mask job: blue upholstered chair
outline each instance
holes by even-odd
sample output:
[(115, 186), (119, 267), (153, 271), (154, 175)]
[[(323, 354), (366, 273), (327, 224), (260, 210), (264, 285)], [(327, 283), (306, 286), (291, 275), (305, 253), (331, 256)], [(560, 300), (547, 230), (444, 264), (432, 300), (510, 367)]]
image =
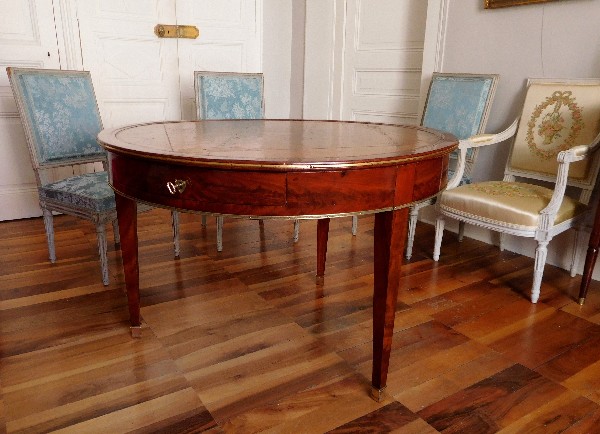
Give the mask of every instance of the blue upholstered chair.
[[(50, 262), (56, 262), (53, 222), (53, 211), (91, 220), (96, 226), (103, 284), (108, 285), (107, 247), (105, 224), (113, 223), (115, 243), (119, 243), (116, 208), (113, 190), (108, 183), (106, 152), (97, 144), (96, 137), (102, 128), (102, 124), (89, 72), (80, 71), (46, 70), (7, 67), (7, 71), (24, 130), (37, 183), (40, 203), (46, 231)], [(70, 175), (57, 180), (64, 172)], [(177, 254), (179, 239), (175, 240)]]
[[(499, 76), (494, 74), (440, 73), (435, 72), (432, 76), (425, 104), (421, 122), (422, 126), (452, 133), (461, 141), (475, 135), (484, 132)], [(410, 259), (412, 255), (416, 226), (419, 210), (424, 207), (433, 204), (436, 199), (432, 198), (415, 204), (410, 208), (408, 234), (406, 248), (406, 258)], [(477, 149), (471, 149), (466, 157), (465, 168), (459, 183), (470, 183), (472, 167), (477, 155)], [(448, 172), (449, 181), (454, 177), (458, 156), (458, 151), (450, 155), (450, 168)], [(357, 216), (352, 218), (352, 234), (356, 236), (357, 226)], [(462, 240), (463, 225), (460, 225), (460, 236)]]
[[(264, 119), (264, 84), (263, 75), (259, 73), (206, 72), (197, 70), (194, 74), (194, 82), (196, 98), (197, 118), (211, 120), (234, 119)], [(217, 216), (217, 251), (222, 251), (223, 246), (222, 242), (223, 216)], [(296, 220), (294, 239), (297, 242), (299, 224)], [(206, 226), (206, 215), (202, 215), (202, 224)]]
[[(499, 76), (494, 74), (434, 73), (431, 80), (421, 122), (422, 126), (452, 133), (460, 140), (464, 140), (474, 135), (483, 133), (487, 122)], [(433, 203), (433, 199), (414, 204), (410, 210), (408, 234), (406, 250), (406, 258), (411, 259), (418, 213), (420, 209)], [(477, 155), (477, 147), (466, 153), (465, 166), (459, 184), (471, 183), (472, 168)], [(448, 177), (450, 183), (454, 177), (458, 155), (458, 151), (451, 155), (450, 167)], [(460, 225), (459, 236), (462, 239), (464, 225)]]

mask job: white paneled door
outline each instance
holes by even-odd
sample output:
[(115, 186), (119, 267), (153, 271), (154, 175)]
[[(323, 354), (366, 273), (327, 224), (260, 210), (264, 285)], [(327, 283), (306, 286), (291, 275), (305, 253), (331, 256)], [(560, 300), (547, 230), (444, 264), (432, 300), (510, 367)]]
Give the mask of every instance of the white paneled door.
[(164, 120), (179, 120), (181, 115), (179, 97), (179, 86), (177, 52), (177, 39), (168, 39), (158, 38), (153, 31), (155, 24), (175, 24), (175, 2), (171, 0), (77, 0), (83, 68), (91, 72), (104, 126), (111, 127), (134, 123)]
[[(3, 70), (6, 66), (22, 66), (39, 68), (84, 69), (91, 72), (104, 126), (111, 127), (133, 123), (171, 120), (192, 119), (194, 114), (193, 71), (198, 70), (260, 72), (262, 68), (262, 0), (0, 0), (0, 64)], [(36, 186), (23, 133), (6, 74), (0, 71), (0, 221), (41, 215), (38, 203)], [(159, 38), (153, 31), (157, 24), (197, 26), (200, 32), (198, 39)]]
[(183, 115), (183, 119), (193, 119), (195, 115), (193, 77), (193, 71), (262, 72), (262, 40), (261, 36), (262, 22), (261, 2), (244, 0), (177, 0), (176, 15), (178, 24), (197, 26), (201, 35), (196, 39), (177, 39), (178, 51), (180, 87)]
[(52, 0), (0, 0), (0, 212), (0, 220), (5, 220), (40, 215), (36, 184), (28, 153), (22, 128), (5, 70), (7, 66), (45, 68), (58, 68), (60, 67)]
[[(169, 120), (192, 119), (195, 112), (194, 107), (193, 70), (238, 71), (260, 71), (260, 17), (257, 13), (257, 2), (246, 0), (79, 0), (78, 5), (84, 69), (91, 70), (105, 126), (114, 126), (133, 123)], [(154, 28), (157, 24), (197, 26), (200, 35), (197, 39), (178, 38), (160, 38), (155, 35)]]
[(348, 0), (346, 4), (345, 29), (345, 45), (343, 64), (341, 113), (343, 119), (374, 122), (399, 123), (418, 123), (418, 117), (425, 28), (427, 13), (427, 2), (422, 0)]

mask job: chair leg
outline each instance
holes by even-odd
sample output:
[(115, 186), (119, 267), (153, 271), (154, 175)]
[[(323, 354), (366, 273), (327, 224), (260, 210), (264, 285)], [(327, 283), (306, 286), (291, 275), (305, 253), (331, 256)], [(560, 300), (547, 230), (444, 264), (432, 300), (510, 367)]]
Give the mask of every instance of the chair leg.
[(435, 237), (434, 246), (434, 250), (433, 257), (434, 261), (438, 261), (440, 256), (441, 246), (443, 235), (445, 224), (445, 219), (441, 216), (437, 218), (436, 223)]
[(223, 231), (223, 218), (222, 216), (218, 216), (216, 217), (217, 229), (217, 251), (220, 252), (223, 250), (223, 241), (222, 237)]
[(418, 208), (414, 207), (414, 206), (410, 208), (409, 215), (409, 219), (407, 241), (405, 255), (406, 259), (409, 260), (411, 259), (415, 235), (418, 216)]
[(460, 242), (462, 242), (464, 237), (464, 230), (465, 224), (463, 221), (459, 221), (458, 240)]
[(55, 263), (56, 259), (54, 237), (53, 220), (53, 216), (51, 211), (45, 208), (42, 208), (43, 213), (43, 217), (47, 239), (48, 248), (49, 254), (49, 259), (51, 263)]
[(533, 282), (531, 292), (531, 302), (536, 304), (539, 299), (540, 293), (541, 283), (545, 265), (547, 254), (547, 246), (549, 241), (538, 241), (538, 246), (536, 249)]
[(498, 233), (499, 237), (499, 250), (502, 252), (504, 250), (505, 238), (505, 234), (501, 233)]
[(353, 237), (354, 236), (356, 236), (357, 232), (358, 220), (358, 216), (352, 216), (352, 229), (351, 229)]
[(293, 240), (294, 242), (298, 242), (299, 238), (300, 225), (300, 221), (301, 220), (298, 219), (294, 220), (294, 231)]
[(578, 245), (579, 247), (580, 231), (578, 228), (575, 228), (573, 241), (573, 245), (572, 260), (571, 264), (570, 273), (571, 277), (575, 277), (577, 273), (580, 255)]
[(106, 233), (104, 224), (97, 224), (96, 227), (97, 236), (99, 253), (100, 257), (100, 264), (101, 266), (102, 280), (105, 287), (109, 284), (109, 278), (107, 256), (107, 246)]
[(179, 215), (178, 211), (173, 210), (171, 213), (172, 225), (173, 234), (174, 254), (175, 258), (180, 258), (180, 252), (179, 229)]
[(113, 228), (114, 240), (116, 246), (118, 247), (120, 244), (120, 237), (118, 221), (116, 218), (112, 223)]
[(206, 227), (207, 223), (207, 218), (206, 214), (203, 214), (201, 217), (201, 226)]

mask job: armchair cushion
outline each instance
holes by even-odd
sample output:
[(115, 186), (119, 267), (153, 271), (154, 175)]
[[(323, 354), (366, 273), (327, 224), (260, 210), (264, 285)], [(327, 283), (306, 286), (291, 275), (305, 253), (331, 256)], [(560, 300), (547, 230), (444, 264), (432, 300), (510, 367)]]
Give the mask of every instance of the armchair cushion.
[(40, 200), (47, 199), (69, 204), (80, 209), (92, 210), (96, 212), (100, 212), (109, 211), (116, 208), (115, 202), (114, 193), (108, 182), (108, 176), (107, 172), (98, 172), (94, 173), (89, 173), (64, 179), (59, 181), (44, 185), (39, 188)]
[[(548, 204), (553, 194), (553, 190), (537, 185), (517, 182), (495, 181), (488, 181), (458, 187), (444, 192), (440, 200), (440, 206), (442, 210), (466, 217), (481, 220), (487, 223), (517, 229), (534, 229), (538, 227), (541, 212)], [(581, 214), (587, 210), (587, 206), (580, 202), (569, 197), (565, 196), (555, 219), (555, 225)]]

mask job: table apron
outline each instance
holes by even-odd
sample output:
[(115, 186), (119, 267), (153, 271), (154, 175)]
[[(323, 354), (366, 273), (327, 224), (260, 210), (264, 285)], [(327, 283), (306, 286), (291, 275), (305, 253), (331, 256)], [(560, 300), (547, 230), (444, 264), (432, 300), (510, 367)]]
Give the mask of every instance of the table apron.
[[(159, 206), (184, 210), (222, 214), (270, 217), (340, 215), (399, 208), (432, 197), (445, 187), (447, 180), (448, 155), (443, 155), (403, 164), (339, 170), (289, 171), (231, 170), (210, 168), (137, 158), (130, 155), (109, 152), (110, 182), (116, 191), (126, 196)], [(186, 183), (182, 191), (171, 192), (167, 183), (175, 184), (178, 180)]]

